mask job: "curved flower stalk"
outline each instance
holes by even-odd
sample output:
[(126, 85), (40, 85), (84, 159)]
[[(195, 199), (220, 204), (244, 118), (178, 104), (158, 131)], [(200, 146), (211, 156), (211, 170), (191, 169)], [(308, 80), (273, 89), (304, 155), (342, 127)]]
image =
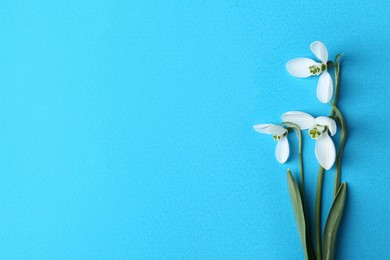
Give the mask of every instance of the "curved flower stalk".
[(289, 147), (289, 143), (287, 138), (288, 130), (283, 127), (279, 125), (269, 124), (258, 124), (253, 126), (254, 130), (255, 130), (260, 133), (267, 134), (272, 134), (274, 140), (278, 142), (277, 143), (275, 154), (277, 159), (279, 163), (285, 163), (287, 160), (289, 156), (290, 151)]
[(332, 79), (330, 75), (327, 71), (328, 55), (328, 51), (324, 44), (320, 41), (316, 41), (310, 44), (310, 49), (321, 62), (321, 64), (311, 59), (307, 58), (297, 58), (289, 61), (286, 65), (288, 72), (293, 76), (300, 78), (306, 78), (310, 76), (316, 76), (320, 75), (317, 87), (317, 97), (321, 103), (328, 103), (331, 99), (333, 95), (333, 83)]
[(336, 152), (334, 144), (328, 133), (329, 132), (331, 136), (335, 135), (337, 130), (337, 126), (334, 120), (328, 117), (322, 116), (316, 118), (306, 113), (298, 111), (293, 111), (283, 114), (282, 117), (283, 121), (295, 123), (301, 130), (309, 129), (309, 134), (311, 138), (316, 140), (315, 150), (315, 154), (317, 159), (319, 163), (324, 169), (329, 170), (333, 165), (335, 161), (336, 156)]

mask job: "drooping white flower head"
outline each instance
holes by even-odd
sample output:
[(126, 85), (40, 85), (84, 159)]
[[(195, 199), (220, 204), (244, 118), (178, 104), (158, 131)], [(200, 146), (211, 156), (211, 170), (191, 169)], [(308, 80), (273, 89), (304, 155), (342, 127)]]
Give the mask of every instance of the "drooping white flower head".
[(333, 83), (332, 79), (330, 75), (327, 71), (328, 53), (327, 49), (323, 43), (319, 41), (316, 41), (310, 44), (310, 49), (321, 62), (321, 64), (311, 59), (307, 58), (297, 58), (289, 61), (286, 65), (288, 72), (293, 76), (301, 78), (306, 78), (310, 76), (316, 76), (320, 75), (317, 87), (317, 96), (320, 102), (324, 103), (328, 103), (332, 97), (333, 93)]
[(285, 163), (287, 160), (289, 156), (290, 151), (289, 148), (289, 143), (287, 137), (287, 135), (288, 131), (283, 127), (279, 125), (269, 124), (258, 124), (253, 126), (254, 129), (258, 132), (265, 134), (272, 134), (274, 139), (274, 140), (278, 142), (276, 148), (275, 154), (277, 159), (279, 163)]
[(337, 126), (334, 120), (328, 117), (322, 116), (315, 118), (307, 113), (296, 111), (291, 111), (282, 115), (283, 122), (290, 122), (295, 124), (302, 130), (310, 129), (308, 132), (311, 138), (316, 140), (315, 150), (315, 154), (317, 159), (319, 163), (324, 169), (329, 170), (333, 165), (335, 161), (336, 156), (336, 152), (334, 144), (328, 133), (329, 132), (331, 136), (335, 135), (337, 130)]

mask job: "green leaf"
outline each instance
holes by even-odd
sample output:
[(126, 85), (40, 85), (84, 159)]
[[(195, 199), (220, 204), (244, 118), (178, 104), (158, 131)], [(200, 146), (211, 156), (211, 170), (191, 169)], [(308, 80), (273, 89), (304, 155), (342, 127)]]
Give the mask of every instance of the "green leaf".
[(336, 55), (335, 62), (335, 64), (339, 64), (341, 57), (342, 55), (343, 57), (344, 53), (338, 53), (340, 54)]
[[(343, 53), (341, 53), (337, 55), (335, 59), (335, 65), (334, 63), (335, 69), (335, 80), (337, 84), (338, 85), (339, 85), (340, 79), (340, 62), (341, 58), (343, 55)], [(334, 103), (337, 104), (337, 102)], [(337, 95), (338, 97), (338, 92)]]
[(322, 260), (332, 260), (334, 255), (334, 248), (338, 229), (342, 215), (345, 203), (347, 191), (346, 187), (347, 189), (346, 182), (342, 183), (336, 196), (327, 219), (324, 232), (323, 241), (323, 247)]
[(288, 168), (287, 172), (288, 182), (288, 187), (292, 203), (294, 213), (300, 238), (304, 252), (305, 255), (305, 259), (309, 259), (308, 255), (308, 251), (306, 237), (306, 228), (305, 217), (303, 208), (302, 201), (298, 186), (290, 170)]

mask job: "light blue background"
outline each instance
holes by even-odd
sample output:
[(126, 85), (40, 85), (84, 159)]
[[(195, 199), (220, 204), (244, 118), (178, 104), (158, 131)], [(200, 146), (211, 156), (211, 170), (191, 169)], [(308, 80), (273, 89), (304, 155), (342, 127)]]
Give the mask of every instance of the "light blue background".
[[(390, 1), (296, 1), (290, 4), (285, 1), (75, 1), (20, 1), (2, 0), (0, 4), (0, 251), (1, 259), (303, 259), (288, 192), (285, 171), (288, 166), (297, 174), (296, 141), (292, 140), (292, 156), (286, 165), (279, 165), (274, 158), (275, 143), (270, 137), (256, 133), (251, 126), (257, 123), (279, 123), (281, 114), (290, 110), (301, 110), (317, 115), (327, 115), (330, 108), (318, 102), (315, 95), (316, 78), (302, 80), (291, 77), (285, 70), (285, 62), (296, 57), (314, 57), (308, 48), (311, 41), (320, 40), (327, 45), (331, 59), (339, 52), (344, 52), (340, 106), (347, 118), (349, 137), (344, 156), (343, 180), (349, 182), (347, 205), (338, 238), (337, 259), (387, 259), (390, 253), (389, 156), (389, 109)], [(305, 150), (309, 204), (313, 206), (317, 167), (313, 151), (315, 143), (307, 139)], [(325, 173), (324, 214), (328, 212), (333, 189), (333, 171)]]

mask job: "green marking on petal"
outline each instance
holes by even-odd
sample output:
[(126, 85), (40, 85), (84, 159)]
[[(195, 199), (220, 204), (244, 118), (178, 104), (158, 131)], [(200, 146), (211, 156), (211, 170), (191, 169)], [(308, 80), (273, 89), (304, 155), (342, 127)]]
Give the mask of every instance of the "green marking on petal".
[(313, 75), (317, 75), (321, 73), (321, 68), (316, 65), (313, 65), (309, 67), (310, 73)]
[(309, 132), (310, 137), (313, 139), (316, 139), (323, 133), (321, 132), (316, 128), (312, 128)]
[(286, 137), (288, 132), (287, 131), (281, 136), (277, 135), (273, 135), (273, 139), (276, 141), (280, 141), (283, 137)]
[(327, 126), (317, 125), (316, 126), (310, 129), (308, 133), (312, 139), (316, 139), (321, 136), (324, 132), (328, 131), (328, 127)]

